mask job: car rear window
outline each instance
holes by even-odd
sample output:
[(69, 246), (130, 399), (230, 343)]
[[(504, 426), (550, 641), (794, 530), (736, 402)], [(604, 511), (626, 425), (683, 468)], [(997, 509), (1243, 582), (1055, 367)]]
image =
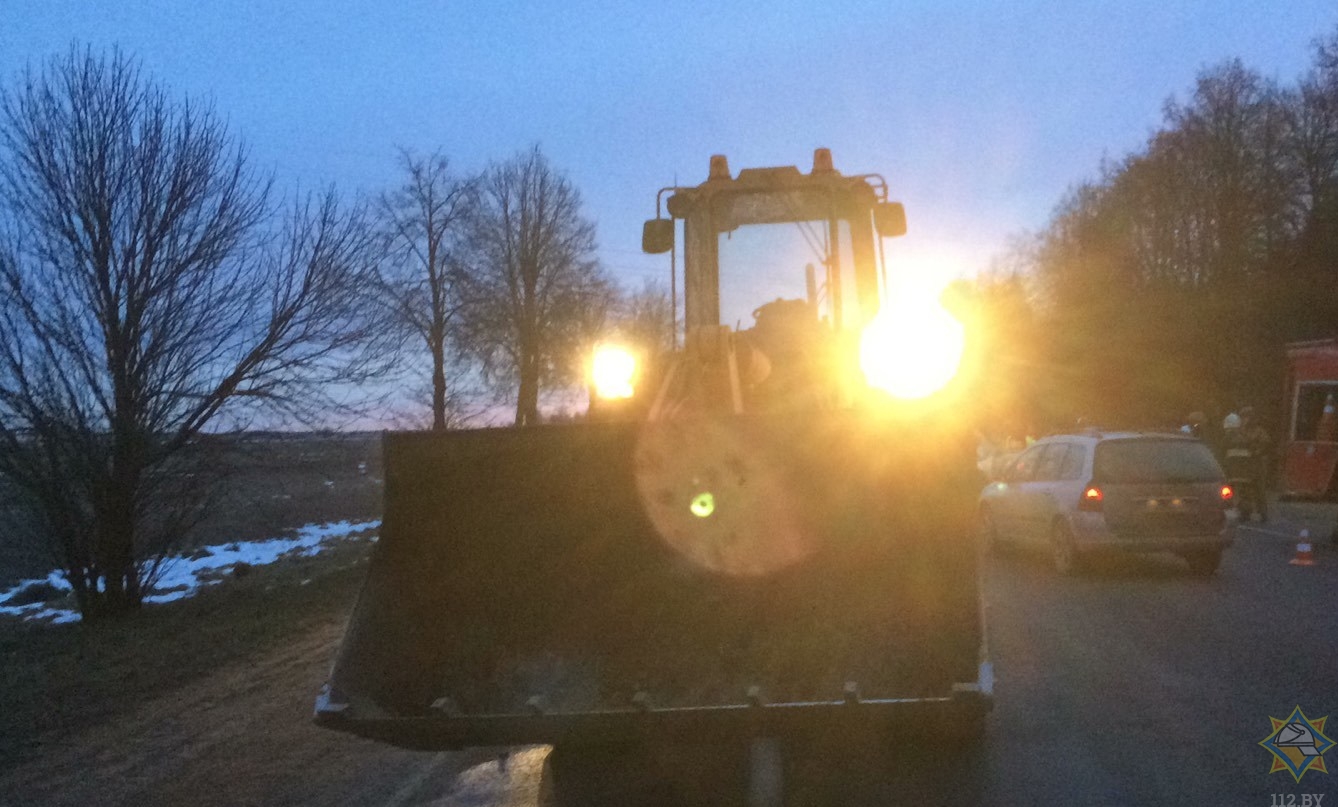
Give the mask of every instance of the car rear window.
[(1203, 443), (1187, 440), (1138, 439), (1103, 442), (1097, 446), (1094, 462), (1094, 479), (1100, 482), (1117, 483), (1208, 482), (1223, 479), (1223, 473), (1211, 451)]

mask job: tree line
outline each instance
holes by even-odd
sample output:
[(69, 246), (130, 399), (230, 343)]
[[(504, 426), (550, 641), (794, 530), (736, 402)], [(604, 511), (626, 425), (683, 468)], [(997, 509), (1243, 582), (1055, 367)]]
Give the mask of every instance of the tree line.
[(1103, 165), (1097, 177), (1071, 188), (1041, 231), (1023, 236), (967, 294), (997, 336), (988, 347), (990, 375), (985, 404), (997, 423), (1010, 423), (1015, 430), (1069, 428), (1079, 422), (1148, 426), (1175, 424), (1196, 409), (1216, 419), (1240, 405), (1254, 405), (1276, 432), (1283, 428), (1284, 345), (1292, 341), (1338, 337), (1338, 31), (1314, 43), (1312, 64), (1294, 85), (1282, 85), (1234, 59), (1202, 70), (1188, 96), (1165, 102), (1161, 124), (1138, 150)]
[(561, 173), (554, 169), (537, 146), (473, 175), (455, 173), (444, 154), (417, 155), (404, 149), (399, 155), (404, 183), (376, 199), (374, 207), (385, 234), (371, 290), (387, 324), (399, 324), (403, 338), (421, 348), (429, 363), (431, 428), (443, 429), (468, 420), (477, 386), (483, 386), (486, 401), (511, 396), (516, 426), (539, 424), (541, 392), (581, 383), (587, 355), (598, 339), (614, 332), (640, 340), (649, 351), (666, 348), (672, 333), (672, 313), (662, 286), (653, 283), (631, 290), (620, 288), (597, 262), (595, 224), (583, 215), (579, 190)]
[(432, 429), (448, 428), (465, 419), (475, 386), (513, 401), (517, 426), (538, 423), (542, 391), (580, 381), (582, 351), (609, 330), (645, 328), (647, 309), (657, 338), (667, 342), (672, 317), (656, 285), (626, 293), (597, 262), (595, 224), (584, 214), (579, 191), (536, 145), (473, 174), (455, 171), (444, 154), (399, 153), (400, 182), (371, 200), (342, 198), (333, 190), (285, 194), (251, 165), (246, 148), (209, 105), (175, 96), (122, 51), (99, 54), (76, 46), (0, 89), (0, 503), (13, 518), (6, 540), (34, 539), (66, 575), (86, 617), (132, 610), (149, 591), (164, 558), (208, 509), (218, 468), (207, 435), (258, 423), (319, 424), (424, 376)]

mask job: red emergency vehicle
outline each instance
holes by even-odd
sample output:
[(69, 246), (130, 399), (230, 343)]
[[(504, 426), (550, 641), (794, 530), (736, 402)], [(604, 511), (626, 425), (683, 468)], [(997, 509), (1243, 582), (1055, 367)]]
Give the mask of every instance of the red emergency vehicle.
[(1338, 465), (1338, 414), (1338, 338), (1289, 344), (1287, 348), (1288, 371), (1286, 407), (1290, 414), (1290, 427), (1284, 447), (1283, 490), (1285, 494), (1296, 497), (1315, 498), (1338, 493), (1335, 469)]

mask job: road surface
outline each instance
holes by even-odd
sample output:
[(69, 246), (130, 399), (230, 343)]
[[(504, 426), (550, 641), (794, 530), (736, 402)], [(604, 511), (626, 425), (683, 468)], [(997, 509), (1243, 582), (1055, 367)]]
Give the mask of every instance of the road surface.
[[(1271, 718), (1285, 718), (1299, 705), (1309, 718), (1332, 716), (1328, 734), (1338, 739), (1338, 550), (1327, 543), (1335, 508), (1283, 504), (1270, 524), (1245, 527), (1214, 579), (1197, 579), (1171, 556), (1124, 559), (1102, 564), (1087, 576), (1069, 580), (1052, 574), (1043, 558), (1009, 555), (993, 559), (987, 571), (990, 636), (997, 672), (997, 700), (983, 752), (957, 756), (910, 744), (868, 750), (881, 763), (876, 766), (799, 752), (786, 770), (789, 799), (796, 804), (1089, 804), (1302, 805), (1302, 795), (1325, 795), (1321, 804), (1338, 804), (1338, 747), (1326, 754), (1333, 774), (1310, 772), (1298, 784), (1287, 772), (1269, 773), (1271, 755), (1257, 743), (1272, 732)], [(403, 752), (317, 729), (308, 723), (312, 697), (327, 667), (340, 628), (337, 624), (256, 664), (231, 669), (165, 697), (145, 710), (53, 745), (42, 758), (0, 775), (0, 804), (532, 805), (545, 803), (544, 747), (442, 754)], [(1305, 524), (1316, 534), (1316, 567), (1291, 566), (1295, 533)]]

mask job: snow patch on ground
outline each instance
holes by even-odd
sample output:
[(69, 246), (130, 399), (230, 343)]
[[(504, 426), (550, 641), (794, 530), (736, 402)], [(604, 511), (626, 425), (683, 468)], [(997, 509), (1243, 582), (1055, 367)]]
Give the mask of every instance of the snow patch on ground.
[[(367, 537), (365, 533), (380, 528), (380, 520), (356, 522), (343, 521), (325, 524), (311, 524), (298, 528), (294, 537), (265, 539), (204, 546), (191, 551), (185, 556), (172, 557), (165, 560), (152, 593), (144, 598), (145, 603), (161, 604), (192, 596), (205, 586), (221, 582), (227, 572), (242, 564), (253, 566), (267, 565), (285, 557), (311, 557), (339, 541)], [(4, 604), (26, 586), (37, 583), (47, 583), (62, 591), (72, 590), (62, 571), (53, 571), (45, 577), (22, 581), (7, 591), (0, 592), (0, 615), (17, 616), (29, 620), (48, 620), (52, 625), (80, 621), (78, 611), (51, 607), (42, 602), (13, 606)]]

